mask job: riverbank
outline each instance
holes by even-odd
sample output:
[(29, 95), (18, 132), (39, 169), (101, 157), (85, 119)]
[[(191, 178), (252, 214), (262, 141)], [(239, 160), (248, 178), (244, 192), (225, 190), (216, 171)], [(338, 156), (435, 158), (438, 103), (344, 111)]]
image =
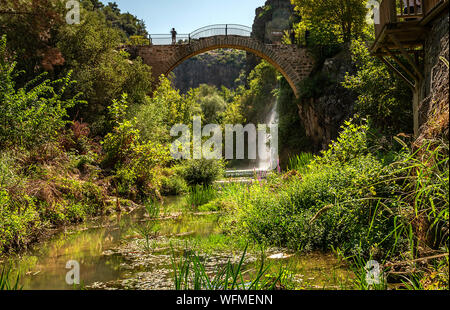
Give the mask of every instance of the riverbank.
[[(177, 261), (191, 251), (195, 251), (203, 260), (207, 273), (214, 274), (219, 267), (225, 265), (229, 260), (235, 264), (238, 263), (246, 246), (245, 240), (241, 240), (224, 235), (219, 226), (221, 213), (199, 213), (191, 210), (186, 206), (184, 197), (167, 198), (161, 206), (160, 219), (155, 221), (149, 218), (145, 208), (137, 208), (128, 214), (120, 215), (103, 216), (72, 227), (68, 227), (51, 238), (19, 256), (11, 258), (14, 269), (13, 275), (21, 274), (21, 283), (24, 289), (74, 289), (66, 284), (64, 280), (66, 272), (65, 265), (68, 260), (80, 261), (82, 286), (87, 289), (173, 289), (173, 258)], [(265, 250), (266, 260), (273, 265), (267, 275), (275, 274), (282, 266), (286, 271), (282, 284), (294, 288), (336, 289), (350, 286), (351, 273), (345, 263), (339, 261), (331, 254), (296, 254), (286, 250), (271, 247)], [(260, 262), (260, 251), (256, 245), (249, 245), (243, 268), (244, 275), (249, 278)], [(148, 224), (153, 225), (152, 236), (148, 245), (142, 233), (142, 226)]]
[[(351, 262), (357, 276), (357, 286), (361, 289), (387, 289), (390, 281), (411, 289), (421, 289), (448, 288), (448, 192), (449, 188), (448, 145), (445, 141), (432, 141), (413, 152), (406, 143), (397, 138), (398, 150), (385, 153), (376, 151), (382, 148), (371, 136), (367, 122), (354, 120), (342, 126), (340, 136), (319, 156), (301, 156), (288, 173), (268, 175), (264, 182), (260, 181), (248, 186), (236, 185), (229, 187), (216, 203), (225, 205), (226, 214), (222, 226), (227, 233), (235, 235), (245, 235), (250, 240), (255, 240), (259, 243), (285, 247), (295, 251), (332, 251), (337, 255)], [(366, 278), (366, 264), (375, 261), (383, 272), (376, 288)]]

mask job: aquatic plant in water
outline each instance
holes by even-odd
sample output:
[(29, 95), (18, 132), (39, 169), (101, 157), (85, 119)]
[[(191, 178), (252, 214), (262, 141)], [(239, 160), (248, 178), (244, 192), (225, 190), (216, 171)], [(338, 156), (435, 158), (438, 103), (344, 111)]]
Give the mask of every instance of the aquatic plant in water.
[(256, 272), (250, 279), (245, 279), (243, 267), (248, 248), (248, 244), (244, 250), (238, 264), (232, 264), (230, 260), (223, 266), (219, 266), (213, 276), (206, 272), (204, 260), (196, 253), (192, 251), (188, 251), (177, 261), (174, 252), (172, 258), (173, 274), (174, 288), (177, 290), (266, 290), (273, 290), (276, 288), (286, 271), (283, 267), (279, 271), (275, 276), (267, 274), (272, 266), (270, 264), (266, 266), (263, 253)]
[(22, 288), (19, 284), (20, 278), (20, 274), (18, 274), (13, 283), (11, 277), (12, 265), (7, 265), (9, 266), (4, 266), (0, 275), (0, 291), (3, 290), (21, 290)]

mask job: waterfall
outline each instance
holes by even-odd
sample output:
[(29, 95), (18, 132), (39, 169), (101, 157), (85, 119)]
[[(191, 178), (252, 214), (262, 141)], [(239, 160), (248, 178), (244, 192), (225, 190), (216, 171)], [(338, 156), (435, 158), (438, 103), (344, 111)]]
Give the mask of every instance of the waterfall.
[[(278, 147), (272, 148), (272, 139), (271, 135), (268, 131), (263, 138), (265, 138), (263, 143), (261, 143), (266, 149), (267, 158), (263, 159), (259, 158), (247, 167), (244, 169), (240, 168), (227, 170), (225, 173), (225, 177), (249, 177), (253, 176), (255, 172), (264, 172), (277, 169), (278, 165)], [(265, 123), (268, 129), (274, 124), (278, 125), (279, 120), (278, 109), (278, 101), (279, 100), (275, 99), (270, 110), (265, 119)], [(258, 141), (258, 148), (260, 143)]]
[[(271, 136), (268, 132), (265, 137), (265, 142), (264, 144), (269, 155), (267, 159), (263, 160), (264, 159), (258, 159), (257, 165), (258, 169), (264, 171), (273, 170), (277, 168), (278, 164), (278, 156), (276, 148), (271, 148)], [(279, 119), (278, 110), (278, 99), (276, 99), (270, 111), (266, 117), (266, 124), (268, 127), (278, 123)]]

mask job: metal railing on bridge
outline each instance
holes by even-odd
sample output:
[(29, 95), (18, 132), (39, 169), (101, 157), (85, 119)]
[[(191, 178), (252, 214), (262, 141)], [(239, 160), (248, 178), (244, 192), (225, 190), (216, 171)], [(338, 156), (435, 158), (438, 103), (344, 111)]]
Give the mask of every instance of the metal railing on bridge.
[[(246, 26), (234, 24), (217, 24), (200, 28), (189, 34), (177, 34), (176, 37), (175, 44), (189, 44), (196, 40), (209, 37), (216, 36), (239, 36), (250, 37), (252, 32), (251, 28)], [(149, 34), (149, 40), (150, 44), (155, 45), (169, 45), (174, 44), (171, 34)]]

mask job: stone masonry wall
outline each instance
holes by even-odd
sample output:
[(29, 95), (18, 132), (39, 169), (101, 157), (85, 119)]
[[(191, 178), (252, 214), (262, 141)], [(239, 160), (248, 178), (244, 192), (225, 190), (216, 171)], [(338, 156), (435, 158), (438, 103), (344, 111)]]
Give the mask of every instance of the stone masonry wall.
[(424, 67), (424, 74), (425, 80), (423, 92), (424, 100), (420, 103), (419, 111), (420, 136), (419, 140), (436, 138), (443, 135), (448, 141), (449, 111), (449, 69), (441, 58), (442, 57), (449, 61), (449, 15), (447, 10), (442, 15), (434, 20), (430, 26), (430, 32), (425, 42), (424, 48), (425, 52)]

